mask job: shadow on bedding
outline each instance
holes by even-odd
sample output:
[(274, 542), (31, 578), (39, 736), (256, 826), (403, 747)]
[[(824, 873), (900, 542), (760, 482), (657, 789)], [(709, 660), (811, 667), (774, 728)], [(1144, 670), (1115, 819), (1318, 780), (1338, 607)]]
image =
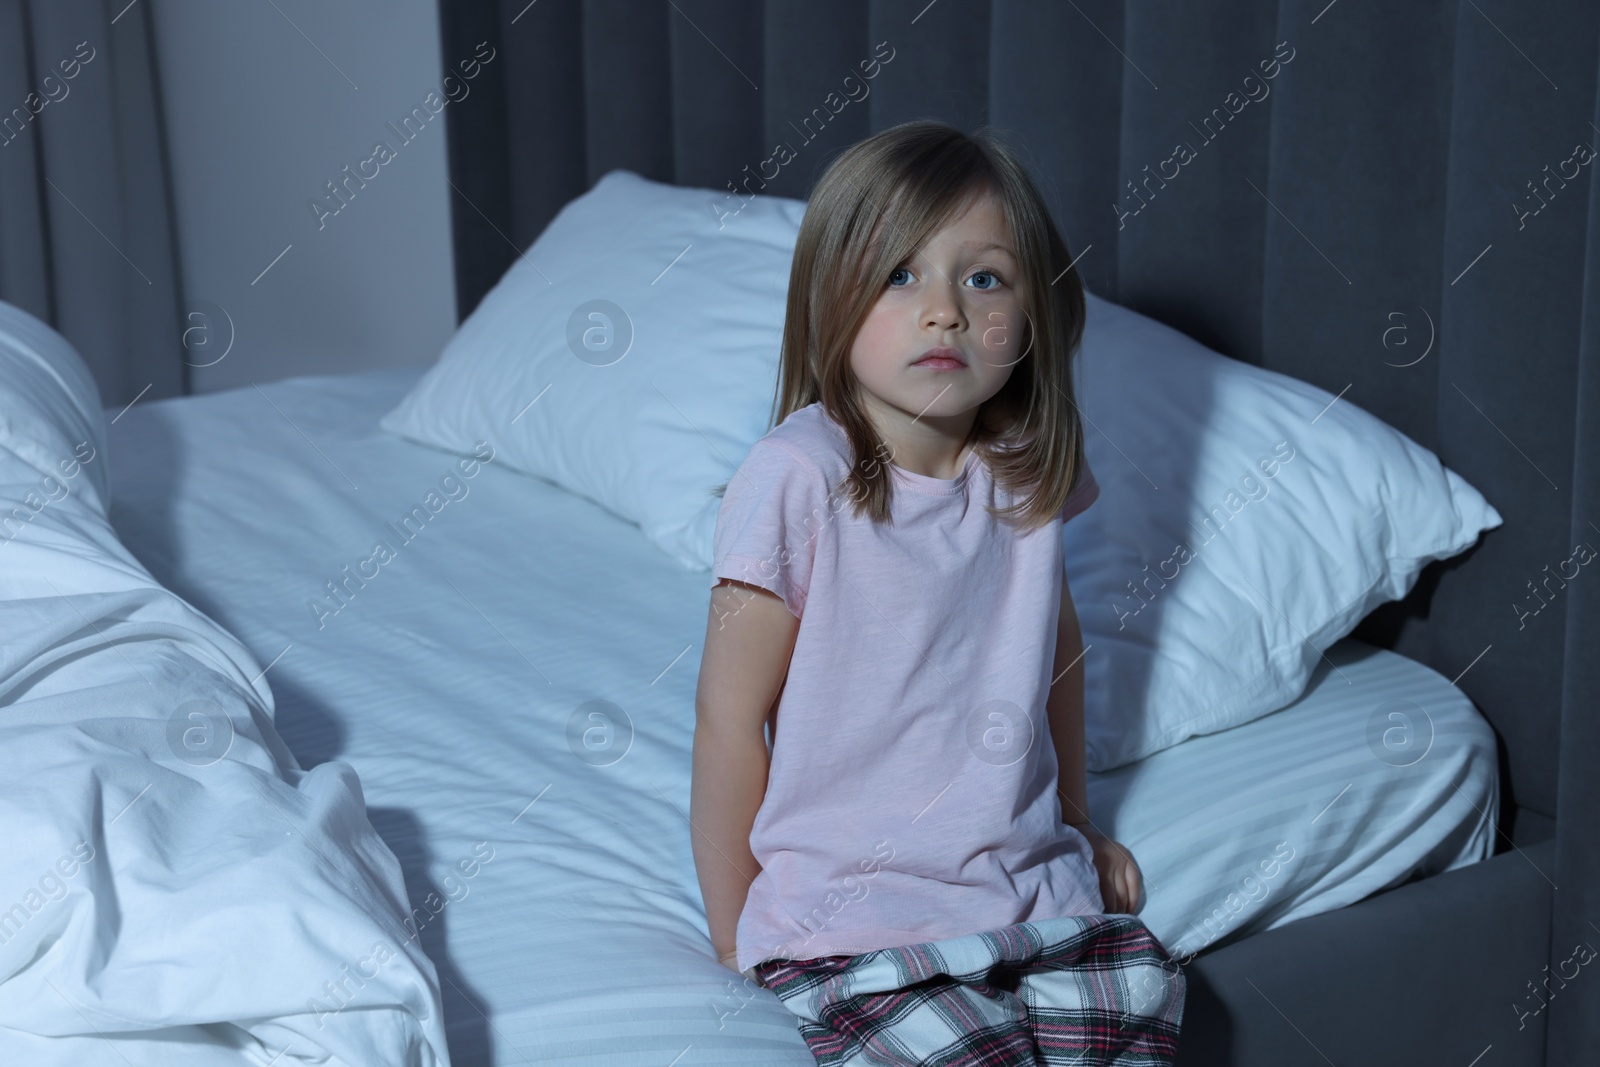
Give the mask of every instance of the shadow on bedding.
[[(406, 924), (407, 934), (413, 933), (437, 969), (443, 1005), (446, 1038), (453, 1064), (460, 1067), (492, 1063), (492, 1045), (489, 1040), (488, 1003), (452, 960), (449, 953), (449, 895), (429, 874), (433, 857), (426, 846), (423, 827), (411, 810), (368, 806), (367, 813), (372, 826), (399, 860), (410, 910)], [(296, 758), (305, 759), (299, 750), (295, 749)]]

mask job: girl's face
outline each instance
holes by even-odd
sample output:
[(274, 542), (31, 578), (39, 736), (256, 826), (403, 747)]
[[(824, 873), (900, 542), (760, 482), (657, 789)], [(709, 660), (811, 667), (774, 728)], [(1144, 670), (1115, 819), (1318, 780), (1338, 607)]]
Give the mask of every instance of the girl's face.
[[(978, 407), (1001, 390), (1024, 353), (1025, 332), (1024, 294), (1017, 289), (1019, 266), (998, 198), (986, 192), (892, 273), (856, 335), (851, 352), (851, 367), (864, 394), (861, 401), (881, 428), (918, 420), (958, 440), (965, 436)], [(921, 363), (932, 348), (955, 359)]]

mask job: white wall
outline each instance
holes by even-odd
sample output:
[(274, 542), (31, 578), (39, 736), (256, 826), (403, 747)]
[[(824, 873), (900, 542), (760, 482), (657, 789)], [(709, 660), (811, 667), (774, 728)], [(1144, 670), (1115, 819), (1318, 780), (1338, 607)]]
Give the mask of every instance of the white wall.
[[(174, 190), (174, 205), (186, 308), (202, 312), (217, 306), (225, 313), (191, 318), (188, 361), (205, 365), (222, 354), (230, 319), (234, 342), (221, 362), (191, 370), (194, 392), (214, 391), (296, 375), (345, 373), (378, 367), (432, 363), (455, 326), (445, 132), (446, 113), (432, 114), (424, 100), (430, 92), (445, 100), (436, 0), (232, 0), (145, 0), (152, 3)], [(319, 221), (309, 204), (313, 197), (338, 206), (324, 184), (355, 173), (381, 140), (395, 153), (386, 164), (367, 164), (365, 188), (348, 179), (348, 203)], [(393, 130), (415, 105), (429, 118), (407, 143)]]

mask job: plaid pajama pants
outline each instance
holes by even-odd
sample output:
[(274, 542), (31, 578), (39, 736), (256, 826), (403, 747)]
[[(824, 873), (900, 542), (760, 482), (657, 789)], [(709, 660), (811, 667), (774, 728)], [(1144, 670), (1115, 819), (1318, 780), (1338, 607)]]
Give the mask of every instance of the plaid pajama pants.
[(796, 1016), (799, 1030), (820, 1067), (880, 1067), (906, 1065), (941, 1067), (1100, 1067), (1166, 1067), (1175, 1056), (1185, 994), (1185, 976), (1142, 922), (1130, 914), (1074, 916), (1016, 924), (996, 931), (846, 956), (763, 961), (752, 970)]

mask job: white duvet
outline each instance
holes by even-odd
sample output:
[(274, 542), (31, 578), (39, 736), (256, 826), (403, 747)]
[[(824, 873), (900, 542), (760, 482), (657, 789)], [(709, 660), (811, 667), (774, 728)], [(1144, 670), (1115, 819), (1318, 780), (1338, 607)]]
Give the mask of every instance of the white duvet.
[(279, 738), (263, 664), (210, 618), (158, 584), (121, 544), (107, 520), (106, 427), (93, 382), (72, 347), (38, 320), (0, 303), (0, 828), (0, 1064), (52, 1065), (301, 1063), (430, 1067), (448, 1063), (436, 971), (415, 935), (428, 916), (411, 914), (397, 859), (369, 824), (360, 783), (349, 764), (332, 760), (304, 772)]

